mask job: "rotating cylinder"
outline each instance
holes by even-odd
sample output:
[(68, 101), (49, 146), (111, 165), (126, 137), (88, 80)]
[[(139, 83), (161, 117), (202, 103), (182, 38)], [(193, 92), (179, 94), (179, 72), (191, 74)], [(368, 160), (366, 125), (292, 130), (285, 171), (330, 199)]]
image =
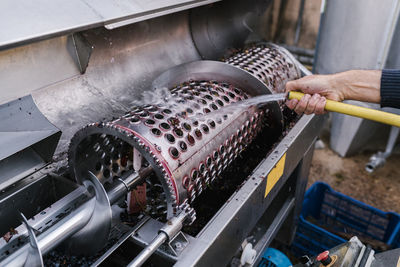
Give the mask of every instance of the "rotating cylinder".
[(293, 79), (300, 77), (300, 71), (297, 66), (293, 57), (285, 48), (269, 43), (260, 43), (258, 44), (254, 44), (236, 52), (228, 58), (222, 59), (226, 63), (240, 68), (250, 73), (255, 77), (259, 79), (274, 93), (283, 93), (285, 90), (285, 83)]
[[(263, 55), (262, 61), (257, 61), (257, 66), (263, 66), (267, 83), (263, 83), (261, 78), (245, 70), (246, 66), (237, 63), (238, 59), (229, 60), (234, 66), (220, 62), (210, 61), (201, 61), (184, 64), (169, 70), (154, 81), (153, 85), (158, 91), (168, 87), (170, 94), (167, 102), (150, 104), (136, 107), (120, 118), (106, 123), (94, 123), (77, 132), (71, 141), (69, 152), (69, 164), (72, 174), (78, 182), (83, 182), (88, 169), (103, 183), (111, 183), (128, 170), (139, 170), (150, 165), (157, 177), (156, 181), (147, 181), (145, 210), (158, 216), (165, 215), (170, 218), (177, 214), (181, 207), (191, 203), (206, 189), (208, 184), (218, 178), (247, 145), (251, 143), (263, 127), (263, 121), (268, 120), (268, 125), (282, 130), (283, 119), (280, 107), (277, 103), (271, 103), (265, 109), (237, 103), (257, 95), (274, 93), (284, 87), (283, 81), (299, 77), (298, 71), (283, 54), (264, 46), (260, 48), (255, 47), (251, 57), (246, 62), (251, 65), (253, 55)], [(271, 83), (267, 78), (274, 79)]]

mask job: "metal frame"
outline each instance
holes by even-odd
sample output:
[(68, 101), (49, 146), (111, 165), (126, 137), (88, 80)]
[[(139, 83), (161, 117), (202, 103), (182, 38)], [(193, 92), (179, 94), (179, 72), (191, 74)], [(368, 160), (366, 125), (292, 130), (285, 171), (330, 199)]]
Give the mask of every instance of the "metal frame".
[[(211, 26), (200, 33), (208, 34), (208, 42), (200, 44), (196, 34), (195, 15), (208, 12), (207, 8), (189, 17), (187, 12), (147, 21), (112, 31), (99, 28), (66, 38), (60, 44), (68, 44), (67, 50), (63, 55), (71, 70), (67, 74), (63, 73), (50, 83), (47, 76), (41, 82), (43, 88), (33, 93), (34, 100), (43, 114), (64, 132), (58, 152), (63, 152), (72, 133), (87, 123), (101, 119), (103, 115), (113, 116), (126, 110), (138, 93), (150, 88), (151, 81), (161, 72), (176, 65), (199, 59), (204, 44), (206, 50), (226, 51), (227, 47), (232, 47), (231, 40), (237, 39), (241, 46), (249, 31), (241, 25), (248, 22), (257, 6), (241, 1), (225, 1), (221, 6), (232, 5), (225, 14), (215, 12), (204, 20)], [(175, 266), (209, 265), (219, 266), (228, 264), (232, 258), (240, 254), (241, 244), (261, 225), (265, 234), (258, 237), (255, 248), (259, 254), (275, 237), (289, 244), (295, 230), (296, 217), (300, 211), (314, 143), (325, 117), (304, 115), (258, 166), (239, 189), (224, 204), (198, 235), (193, 237), (181, 232), (171, 239), (171, 246), (155, 252), (169, 262), (176, 261)], [(0, 8), (13, 11), (0, 19), (6, 32), (0, 39), (0, 50), (34, 41), (100, 26), (110, 29), (174, 12), (219, 1), (218, 0), (140, 1), (110, 1), (106, 2), (75, 0), (67, 2), (40, 0), (33, 5), (38, 6), (43, 1), (43, 9), (30, 8), (31, 3), (25, 3), (12, 10), (12, 0), (0, 3)], [(54, 224), (58, 242), (79, 230), (92, 218), (80, 206), (72, 213)], [(144, 235), (132, 236), (127, 234), (98, 261), (104, 260), (107, 255), (125, 240), (134, 240), (142, 246), (148, 244), (163, 224), (153, 220), (144, 220), (132, 234), (147, 233), (149, 241), (145, 240)], [(268, 175), (285, 153), (286, 157), (284, 173), (266, 197), (265, 192)], [(45, 232), (38, 236), (38, 243), (46, 246), (42, 253), (49, 251), (53, 247), (45, 242)], [(80, 215), (83, 219), (67, 228), (66, 220)], [(81, 246), (90, 246), (93, 238), (87, 238), (83, 230), (81, 240), (90, 242)], [(226, 20), (231, 15), (236, 18), (235, 25), (227, 25)], [(184, 249), (176, 250), (173, 242), (184, 243)], [(95, 205), (93, 196), (84, 204), (91, 207)], [(25, 18), (26, 24), (15, 24), (15, 19)], [(18, 183), (26, 187), (30, 186), (28, 178)], [(240, 8), (239, 2), (249, 8), (249, 13)], [(22, 53), (27, 47), (15, 49), (13, 53)], [(46, 44), (42, 44), (41, 51), (46, 51)], [(79, 71), (85, 75), (78, 74), (75, 63), (79, 66)], [(15, 65), (9, 72), (13, 72), (19, 66)], [(268, 1), (259, 1), (264, 7)], [(73, 113), (75, 121), (69, 120)], [(126, 74), (121, 69), (130, 70)], [(56, 210), (47, 212), (57, 213), (57, 205)], [(54, 45), (54, 52), (59, 47)], [(12, 196), (18, 195), (10, 192)]]

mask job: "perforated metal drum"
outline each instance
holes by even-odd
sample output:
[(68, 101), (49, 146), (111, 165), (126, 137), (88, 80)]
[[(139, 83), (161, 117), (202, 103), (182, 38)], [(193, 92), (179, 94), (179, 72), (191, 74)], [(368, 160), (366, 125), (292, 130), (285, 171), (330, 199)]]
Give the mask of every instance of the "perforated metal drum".
[(300, 72), (293, 60), (293, 56), (285, 49), (279, 46), (267, 43), (263, 43), (255, 45), (251, 45), (244, 49), (237, 52), (230, 57), (222, 60), (229, 64), (240, 68), (250, 73), (262, 81), (272, 92), (281, 93), (285, 91), (285, 86), (286, 82), (300, 76)]
[[(165, 216), (170, 217), (177, 213), (181, 205), (191, 204), (207, 187), (209, 183), (218, 178), (221, 173), (258, 134), (266, 120), (271, 127), (282, 129), (282, 114), (278, 103), (271, 103), (265, 110), (254, 106), (234, 104), (256, 95), (272, 93), (274, 86), (281, 89), (285, 80), (295, 78), (297, 74), (287, 60), (283, 60), (283, 55), (278, 56), (264, 47), (259, 49), (255, 48), (255, 53), (263, 53), (264, 61), (257, 61), (260, 66), (265, 65), (268, 71), (265, 77), (274, 81), (265, 84), (248, 72), (236, 67), (221, 62), (209, 61), (199, 61), (186, 64), (170, 69), (153, 82), (153, 87), (158, 88), (169, 88), (172, 101), (165, 103), (152, 104), (136, 107), (122, 117), (111, 122), (91, 124), (77, 133), (71, 142), (69, 153), (69, 162), (73, 175), (81, 183), (89, 169), (104, 183), (111, 183), (129, 169), (137, 171), (151, 164), (159, 180), (148, 180), (146, 188), (147, 201), (145, 210), (155, 217)], [(246, 62), (251, 65), (251, 55)]]

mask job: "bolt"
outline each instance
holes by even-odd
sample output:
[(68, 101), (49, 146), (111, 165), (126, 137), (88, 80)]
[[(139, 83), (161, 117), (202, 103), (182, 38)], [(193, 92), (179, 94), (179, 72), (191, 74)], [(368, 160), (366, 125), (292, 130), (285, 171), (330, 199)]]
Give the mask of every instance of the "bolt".
[(183, 247), (182, 246), (181, 242), (176, 242), (174, 245), (176, 250), (182, 250)]

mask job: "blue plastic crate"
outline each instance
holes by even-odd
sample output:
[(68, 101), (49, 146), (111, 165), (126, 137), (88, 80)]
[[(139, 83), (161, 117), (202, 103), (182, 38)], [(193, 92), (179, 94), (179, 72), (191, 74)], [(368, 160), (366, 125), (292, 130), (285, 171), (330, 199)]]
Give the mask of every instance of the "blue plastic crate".
[(292, 251), (296, 256), (309, 255), (314, 255), (347, 241), (341, 237), (328, 231), (328, 229), (336, 233), (344, 233), (381, 241), (393, 248), (400, 247), (400, 215), (392, 212), (384, 212), (366, 204), (333, 190), (329, 185), (321, 182), (316, 182), (307, 191), (303, 202), (303, 206), (294, 242), (291, 247)]

